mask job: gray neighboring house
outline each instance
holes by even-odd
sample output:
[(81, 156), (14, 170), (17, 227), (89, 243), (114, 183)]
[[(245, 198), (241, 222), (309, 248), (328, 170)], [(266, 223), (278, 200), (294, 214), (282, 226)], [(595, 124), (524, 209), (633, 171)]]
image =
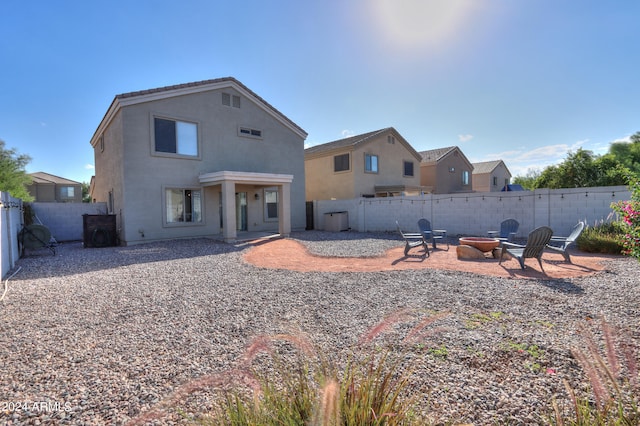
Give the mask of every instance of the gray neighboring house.
[(490, 161), (473, 163), (473, 190), (480, 192), (495, 192), (502, 191), (505, 187), (505, 186), (510, 184), (511, 174), (505, 164), (502, 160)]
[(176, 238), (211, 237), (234, 241), (242, 231), (277, 232), (284, 235), (306, 226), (305, 204), (304, 143), (308, 133), (236, 79), (228, 77), (116, 95), (91, 140), (95, 158), (95, 174), (90, 188), (92, 200), (107, 203), (109, 213), (116, 215), (120, 241), (125, 245)]
[(420, 166), (421, 185), (425, 187), (430, 192), (436, 194), (441, 194), (461, 192), (472, 192), (473, 184), (473, 176), (472, 178), (473, 166), (457, 145), (420, 152), (422, 159)]
[(27, 185), (27, 190), (34, 198), (36, 202), (82, 202), (82, 183), (43, 172), (29, 173), (32, 180), (31, 184)]

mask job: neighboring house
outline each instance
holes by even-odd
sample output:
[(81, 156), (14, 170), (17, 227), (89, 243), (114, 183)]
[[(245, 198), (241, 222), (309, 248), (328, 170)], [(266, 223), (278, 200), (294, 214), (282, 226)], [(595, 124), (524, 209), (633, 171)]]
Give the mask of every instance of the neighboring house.
[(311, 147), (305, 150), (306, 200), (348, 199), (360, 197), (380, 197), (417, 194), (421, 193), (419, 168), (421, 157), (393, 127), (379, 130)]
[(453, 146), (420, 152), (422, 159), (420, 166), (420, 184), (425, 187), (428, 192), (439, 194), (462, 192), (472, 192), (473, 188), (473, 166), (462, 152), (457, 146)]
[(473, 190), (480, 192), (494, 192), (501, 191), (504, 187), (510, 183), (511, 174), (505, 164), (502, 160), (473, 163), (473, 171), (472, 175), (473, 179)]
[(43, 172), (37, 172), (28, 174), (32, 178), (32, 182), (27, 187), (28, 192), (33, 196), (36, 202), (82, 202), (82, 185), (81, 183)]
[(95, 158), (95, 176), (91, 185), (92, 200), (106, 202), (109, 212), (116, 215), (120, 241), (125, 245), (157, 240), (206, 236), (221, 237), (226, 241), (236, 240), (239, 231), (257, 231), (278, 232), (286, 236), (293, 229), (305, 229), (304, 141), (307, 135), (304, 130), (236, 79), (229, 77), (122, 94), (115, 97), (91, 140)]

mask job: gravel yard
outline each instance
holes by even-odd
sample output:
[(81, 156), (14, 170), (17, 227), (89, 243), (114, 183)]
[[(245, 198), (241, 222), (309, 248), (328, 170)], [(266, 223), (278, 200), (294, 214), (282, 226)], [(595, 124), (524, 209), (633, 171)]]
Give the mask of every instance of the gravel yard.
[[(569, 406), (562, 379), (567, 378), (577, 391), (584, 391), (587, 380), (571, 355), (571, 347), (584, 347), (584, 340), (575, 332), (581, 324), (597, 332), (602, 312), (610, 324), (627, 333), (637, 352), (640, 347), (640, 262), (629, 258), (615, 258), (608, 263), (606, 271), (583, 278), (556, 280), (518, 280), (431, 269), (383, 272), (302, 272), (262, 269), (243, 262), (242, 254), (250, 246), (225, 244), (203, 238), (102, 249), (83, 249), (81, 244), (63, 244), (54, 258), (47, 251), (33, 253), (19, 261), (20, 270), (9, 282), (7, 295), (0, 305), (0, 422), (4, 424), (122, 424), (154, 407), (183, 385), (205, 375), (221, 374), (235, 367), (253, 337), (301, 330), (309, 335), (321, 350), (344, 363), (366, 331), (388, 315), (408, 307), (424, 313), (446, 312), (450, 314), (432, 325), (434, 333), (407, 351), (415, 361), (414, 386), (425, 394), (419, 407), (433, 423), (512, 424), (539, 424), (550, 410), (552, 397)], [(390, 234), (323, 233), (314, 231), (291, 234), (315, 254), (329, 256), (374, 256), (403, 243)], [(186, 420), (173, 408), (158, 423), (189, 423), (189, 416), (210, 410), (217, 393), (199, 390), (175, 406), (188, 414)], [(399, 326), (378, 341), (398, 346), (412, 324)]]

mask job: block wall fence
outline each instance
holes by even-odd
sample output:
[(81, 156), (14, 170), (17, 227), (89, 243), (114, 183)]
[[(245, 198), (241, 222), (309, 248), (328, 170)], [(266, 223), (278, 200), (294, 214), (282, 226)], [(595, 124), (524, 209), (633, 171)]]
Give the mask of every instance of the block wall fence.
[(38, 220), (50, 230), (53, 236), (58, 242), (73, 241), (82, 241), (83, 237), (83, 214), (105, 214), (107, 210), (106, 203), (57, 203), (35, 202), (31, 204), (33, 211), (37, 217), (34, 222), (39, 224)]
[(513, 218), (521, 222), (517, 237), (526, 237), (530, 231), (540, 226), (550, 226), (556, 235), (567, 235), (572, 227), (581, 220), (592, 226), (601, 221), (609, 221), (614, 218), (610, 203), (629, 199), (631, 195), (626, 186), (605, 187), (575, 188), (570, 189), (500, 192), (484, 192), (445, 194), (428, 194), (410, 197), (370, 198), (361, 198), (346, 200), (324, 200), (314, 201), (314, 221), (316, 229), (324, 229), (325, 214), (333, 212), (348, 212), (349, 226), (351, 230), (361, 232), (388, 231), (392, 232), (396, 230), (396, 219), (405, 232), (417, 231), (417, 222), (421, 217), (430, 220), (433, 229), (446, 229), (449, 236), (464, 235), (485, 236), (488, 230), (499, 230), (500, 221), (509, 218)]

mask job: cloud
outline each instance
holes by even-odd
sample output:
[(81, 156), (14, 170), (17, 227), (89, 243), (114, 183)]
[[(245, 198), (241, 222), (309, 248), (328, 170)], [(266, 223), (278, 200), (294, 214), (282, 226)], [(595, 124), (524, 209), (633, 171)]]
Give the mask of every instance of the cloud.
[(345, 138), (356, 135), (355, 134), (355, 132), (353, 130), (345, 129), (341, 132), (342, 137)]
[(459, 141), (464, 143), (470, 141), (472, 138), (473, 140), (473, 135), (469, 134), (459, 134), (458, 137)]
[(87, 164), (83, 167), (87, 170), (94, 170), (95, 168), (95, 166), (91, 164)]

